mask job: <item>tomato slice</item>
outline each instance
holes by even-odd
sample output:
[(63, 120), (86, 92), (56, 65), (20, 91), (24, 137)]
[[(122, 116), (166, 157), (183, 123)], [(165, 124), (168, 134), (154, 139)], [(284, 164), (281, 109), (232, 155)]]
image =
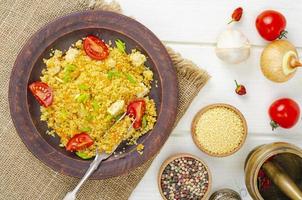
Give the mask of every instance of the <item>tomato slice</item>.
[(100, 39), (97, 37), (93, 35), (88, 35), (84, 40), (84, 49), (87, 55), (93, 59), (98, 60), (102, 60), (108, 57), (109, 53), (109, 49), (107, 45)]
[(138, 99), (140, 100), (135, 100), (129, 103), (128, 107), (127, 108), (127, 114), (135, 119), (135, 122), (133, 124), (133, 128), (137, 129), (141, 127), (142, 123), (142, 119), (144, 115), (146, 108), (146, 104), (144, 100), (142, 99)]
[(41, 105), (45, 107), (47, 107), (51, 105), (53, 100), (53, 93), (51, 88), (45, 83), (37, 81), (38, 82), (34, 82), (28, 86), (31, 92), (39, 103)]
[(93, 145), (94, 141), (91, 138), (86, 132), (82, 132), (82, 133), (77, 134), (72, 137), (68, 142), (66, 146), (66, 150), (71, 152), (76, 151), (82, 150), (89, 147), (89, 146)]

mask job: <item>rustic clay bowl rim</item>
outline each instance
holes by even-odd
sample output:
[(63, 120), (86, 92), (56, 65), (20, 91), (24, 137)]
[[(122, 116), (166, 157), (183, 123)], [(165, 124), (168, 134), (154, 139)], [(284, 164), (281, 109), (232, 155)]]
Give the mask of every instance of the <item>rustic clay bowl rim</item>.
[[(142, 165), (154, 156), (167, 139), (171, 132), (176, 118), (178, 98), (178, 90), (176, 73), (169, 55), (166, 49), (158, 38), (148, 29), (143, 25), (135, 20), (117, 13), (106, 11), (84, 11), (71, 14), (58, 19), (44, 26), (29, 39), (20, 52), (15, 62), (11, 73), (8, 96), (9, 100), (11, 117), (18, 133), (23, 142), (35, 157), (54, 170), (66, 175), (76, 177), (82, 177), (89, 166), (91, 161), (83, 160), (78, 160), (61, 153), (47, 142), (41, 135), (36, 128), (29, 112), (29, 108), (27, 102), (28, 91), (27, 87), (30, 75), (33, 67), (37, 61), (37, 59), (48, 46), (66, 35), (80, 30), (91, 29), (104, 29), (122, 34), (129, 38), (143, 48), (147, 55), (154, 65), (155, 70), (158, 72), (159, 88), (161, 88), (161, 106), (158, 112), (157, 122), (153, 130), (146, 136), (142, 142), (145, 147), (143, 155), (139, 155), (136, 151), (130, 151), (125, 156), (115, 159), (110, 162), (105, 161), (91, 177), (91, 179), (103, 179), (123, 175)], [(50, 31), (58, 26), (61, 32)], [(140, 29), (141, 33), (133, 32)], [(38, 41), (39, 46), (33, 45)], [(26, 61), (30, 66), (25, 66)], [(47, 33), (50, 37), (44, 37)]]
[(167, 166), (170, 163), (174, 160), (178, 158), (187, 157), (192, 158), (199, 161), (200, 162), (205, 166), (206, 170), (208, 173), (208, 186), (207, 190), (205, 194), (200, 200), (206, 200), (210, 193), (212, 186), (212, 175), (210, 170), (207, 164), (202, 160), (196, 156), (193, 155), (188, 153), (178, 153), (180, 154), (176, 154), (169, 157), (163, 162), (158, 173), (157, 184), (158, 182), (158, 188), (161, 195), (164, 200), (168, 200), (163, 193), (161, 185), (161, 177), (164, 170)]
[[(215, 103), (217, 104), (211, 104), (203, 108), (194, 116), (191, 126), (191, 135), (194, 142), (197, 147), (203, 152), (211, 156), (216, 157), (226, 157), (231, 155), (237, 152), (242, 147), (246, 140), (248, 129), (247, 123), (245, 118), (241, 112), (236, 108), (233, 106), (229, 104), (219, 103)], [(240, 144), (232, 151), (226, 153), (220, 154), (214, 153), (209, 151), (199, 144), (196, 133), (196, 125), (202, 114), (203, 114), (209, 110), (218, 107), (224, 107), (230, 109), (236, 113), (241, 119), (243, 124), (244, 131), (242, 139)]]

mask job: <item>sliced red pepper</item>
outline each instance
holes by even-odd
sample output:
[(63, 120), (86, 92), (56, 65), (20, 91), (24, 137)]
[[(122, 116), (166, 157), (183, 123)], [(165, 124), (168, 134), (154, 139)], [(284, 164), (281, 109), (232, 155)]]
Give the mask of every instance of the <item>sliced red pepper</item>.
[(93, 145), (94, 141), (91, 138), (86, 132), (82, 132), (82, 133), (74, 135), (68, 142), (66, 146), (66, 150), (71, 152), (76, 151), (82, 150), (89, 147), (89, 146)]
[(127, 108), (127, 114), (135, 120), (133, 124), (133, 128), (138, 129), (141, 127), (142, 123), (142, 119), (144, 115), (146, 108), (146, 104), (144, 100), (142, 99), (137, 99), (139, 100), (135, 100), (131, 102), (130, 102)]

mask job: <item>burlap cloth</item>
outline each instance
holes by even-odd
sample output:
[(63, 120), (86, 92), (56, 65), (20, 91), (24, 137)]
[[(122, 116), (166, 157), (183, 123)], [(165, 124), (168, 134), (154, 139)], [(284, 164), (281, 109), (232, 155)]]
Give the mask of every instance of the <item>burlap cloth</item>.
[[(8, 96), (8, 87), (10, 74), (15, 58), (23, 45), (31, 35), (48, 22), (53, 20), (58, 17), (72, 12), (89, 9), (101, 9), (121, 12), (121, 8), (115, 1), (108, 4), (100, 0), (81, 1), (77, 0), (7, 0), (0, 0), (0, 105), (0, 143), (1, 147), (0, 160), (0, 199), (6, 200), (13, 199), (31, 200), (38, 199), (62, 199), (66, 193), (74, 187), (78, 181), (78, 179), (62, 175), (52, 170), (34, 157), (27, 149), (18, 136), (15, 130), (9, 113)], [(78, 199), (100, 199), (121, 200), (128, 199), (131, 193), (143, 176), (153, 160), (150, 160), (142, 166), (130, 173), (124, 176), (99, 181), (93, 180), (86, 183), (78, 195)], [(207, 81), (209, 77), (207, 73), (199, 69), (191, 62), (182, 58), (179, 54), (174, 53), (169, 47), (168, 50), (177, 71), (179, 89), (179, 103), (177, 121), (180, 119), (193, 99)]]

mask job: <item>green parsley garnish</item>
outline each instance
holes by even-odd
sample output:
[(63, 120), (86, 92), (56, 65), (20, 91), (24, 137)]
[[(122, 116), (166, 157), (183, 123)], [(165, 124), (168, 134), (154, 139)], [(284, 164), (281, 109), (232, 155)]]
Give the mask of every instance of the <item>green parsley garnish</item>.
[(118, 71), (112, 70), (110, 71), (108, 71), (107, 75), (109, 79), (112, 79), (114, 77), (120, 77), (121, 75)]
[(88, 94), (81, 94), (76, 98), (77, 102), (82, 103), (86, 102), (90, 97), (90, 95)]
[(71, 64), (67, 64), (64, 69), (64, 73), (63, 80), (65, 83), (70, 81), (71, 79), (71, 73), (75, 71), (76, 67), (75, 65)]
[(79, 87), (79, 89), (84, 90), (88, 90), (89, 88), (90, 87), (84, 84), (80, 84)]
[(145, 128), (147, 126), (147, 122), (146, 115), (144, 115), (142, 119), (142, 127)]
[(129, 82), (135, 84), (137, 83), (135, 79), (132, 75), (126, 73), (125, 75)]
[(86, 116), (86, 120), (90, 122), (91, 121), (95, 118), (93, 115), (89, 114), (90, 115)]
[(125, 49), (126, 51), (126, 46), (125, 42), (121, 41), (123, 40), (117, 39), (115, 42), (116, 46), (121, 52), (126, 53), (126, 52)]
[(86, 132), (90, 132), (92, 129), (89, 127), (85, 127), (81, 129), (81, 131)]
[(79, 151), (75, 152), (75, 154), (79, 157), (83, 159), (89, 159), (93, 157), (94, 156), (91, 156), (86, 153)]
[(95, 101), (93, 101), (92, 104), (92, 106), (94, 110), (98, 110), (100, 107), (99, 103)]

